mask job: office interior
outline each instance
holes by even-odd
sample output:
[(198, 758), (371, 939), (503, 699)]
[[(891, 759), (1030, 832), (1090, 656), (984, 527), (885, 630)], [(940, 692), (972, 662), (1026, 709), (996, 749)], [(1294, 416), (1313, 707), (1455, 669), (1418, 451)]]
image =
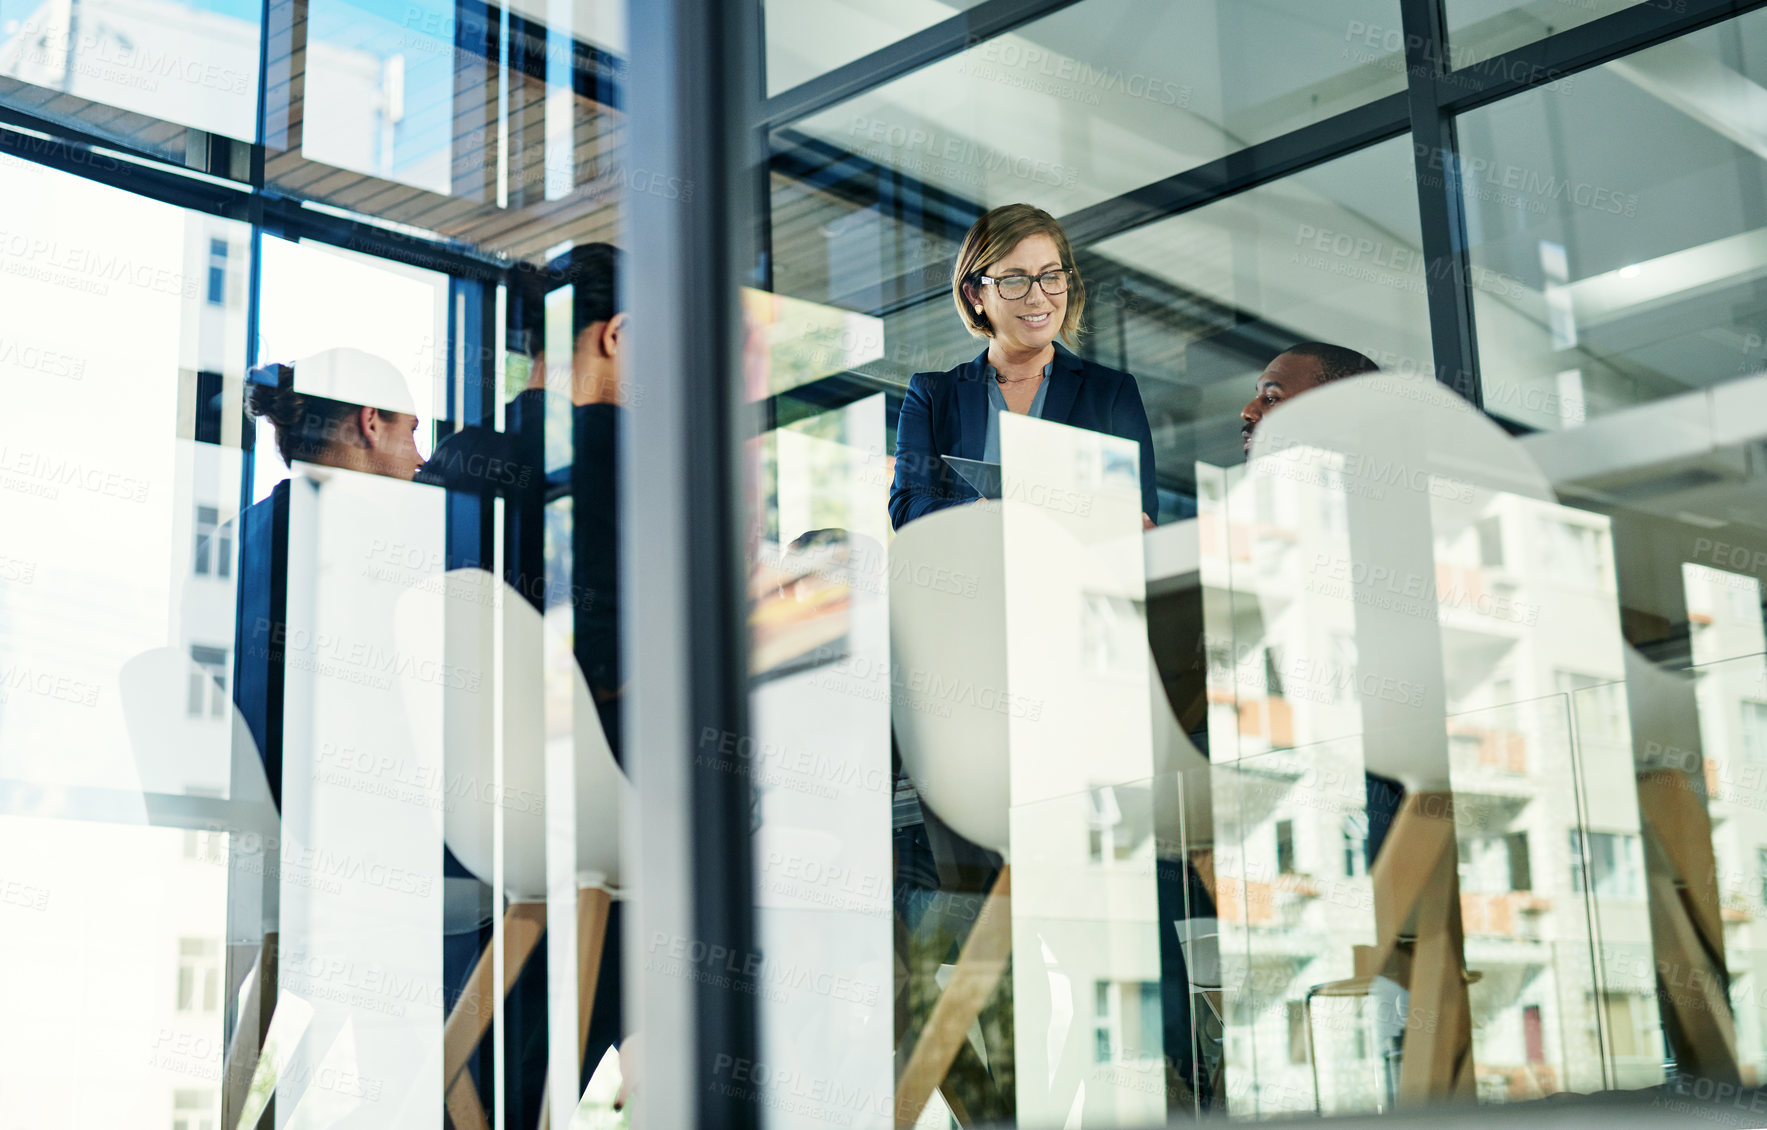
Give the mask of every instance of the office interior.
[[(0, 689), (0, 1122), (33, 1127), (1139, 1127), (1207, 1120), (1496, 1120), (1767, 1126), (1767, 677), (1767, 133), (1767, 11), (1743, 0), (481, 0), (0, 0)], [(1087, 298), (1078, 355), (1134, 376), (1152, 431), (1159, 509), (1143, 532), (1133, 443), (1035, 418), (1000, 420), (1002, 499), (892, 526), (888, 507), (907, 383), (983, 352), (952, 308), (952, 269), (966, 232), (989, 209), (1022, 201), (1061, 221)], [(252, 399), (278, 389), (415, 418), (416, 479), (294, 457)], [(1379, 365), (1279, 407), (1245, 448), (1243, 409), (1272, 358), (1313, 340), (1349, 346)], [(618, 362), (579, 335), (597, 285), (627, 318)], [(619, 393), (582, 400), (586, 373), (619, 372)], [(617, 284), (583, 253), (619, 247)]]

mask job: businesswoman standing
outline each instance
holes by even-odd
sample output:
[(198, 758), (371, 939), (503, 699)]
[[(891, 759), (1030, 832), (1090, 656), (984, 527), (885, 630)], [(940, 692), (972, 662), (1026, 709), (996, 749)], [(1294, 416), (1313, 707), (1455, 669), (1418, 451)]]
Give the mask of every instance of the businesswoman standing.
[(895, 472), (889, 509), (894, 528), (935, 510), (976, 500), (978, 494), (941, 459), (945, 455), (998, 463), (1000, 413), (1011, 411), (1131, 439), (1139, 444), (1144, 527), (1151, 527), (1157, 508), (1151, 432), (1137, 385), (1132, 376), (1079, 357), (1057, 341), (1076, 343), (1086, 291), (1064, 230), (1048, 212), (1023, 203), (997, 207), (979, 218), (964, 239), (953, 276), (952, 293), (960, 316), (971, 335), (988, 339), (988, 348), (975, 358), (944, 373), (920, 373), (912, 376), (899, 417)]

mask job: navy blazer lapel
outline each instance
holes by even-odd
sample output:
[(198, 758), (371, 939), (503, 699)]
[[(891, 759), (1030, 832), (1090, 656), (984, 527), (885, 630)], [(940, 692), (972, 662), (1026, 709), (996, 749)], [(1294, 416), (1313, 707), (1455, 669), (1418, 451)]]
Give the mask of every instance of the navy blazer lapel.
[(985, 451), (987, 424), (987, 403), (986, 386), (983, 380), (986, 370), (986, 350), (975, 359), (960, 370), (956, 384), (956, 400), (958, 412), (959, 436), (958, 452), (952, 453), (962, 458), (981, 459)]
[(1083, 376), (1083, 360), (1058, 344), (1055, 348), (1054, 368), (1051, 375), (1041, 418), (1054, 422), (1066, 424), (1076, 399)]

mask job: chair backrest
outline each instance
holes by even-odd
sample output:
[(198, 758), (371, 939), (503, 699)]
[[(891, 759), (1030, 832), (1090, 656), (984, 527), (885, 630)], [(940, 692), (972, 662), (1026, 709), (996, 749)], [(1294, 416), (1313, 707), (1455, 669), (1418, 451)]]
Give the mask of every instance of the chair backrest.
[[(1401, 781), (1412, 792), (1449, 789), (1442, 680), (1429, 674), (1442, 671), (1442, 635), (1436, 619), (1383, 611), (1392, 604), (1387, 578), (1435, 580), (1434, 540), (1454, 524), (1475, 519), (1484, 492), (1501, 492), (1550, 503), (1555, 499), (1549, 481), (1528, 453), (1495, 423), (1434, 380), (1382, 373), (1335, 380), (1273, 410), (1254, 433), (1247, 476), (1295, 480), (1296, 456), (1311, 449), (1342, 454), (1344, 468), (1358, 468), (1377, 483), (1373, 489), (1344, 489), (1357, 565), (1349, 584), (1357, 604), (1357, 653), (1364, 673), (1396, 677), (1406, 673), (1426, 684), (1422, 703), (1362, 695), (1362, 751), (1368, 771)], [(1293, 593), (1263, 592), (1265, 625), (1277, 624)], [(1342, 552), (1331, 541), (1301, 546), (1303, 560), (1320, 551)], [(1433, 480), (1444, 484), (1443, 496), (1433, 498), (1425, 490)], [(1459, 501), (1461, 483), (1474, 488)]]
[[(1003, 515), (994, 507), (959, 505), (913, 521), (898, 532), (890, 548), (890, 603), (892, 666), (892, 718), (904, 765), (926, 804), (959, 834), (985, 847), (1004, 852), (1009, 847), (1010, 774), (1010, 717), (990, 696), (947, 693), (952, 687), (975, 686), (1002, 692), (1008, 688)], [(1155, 790), (1171, 802), (1158, 804), (1163, 837), (1177, 843), (1178, 831), (1169, 824), (1185, 811), (1187, 843), (1206, 842), (1211, 824), (1207, 761), (1188, 740), (1173, 717), (1149, 649), (1144, 648), (1151, 694)], [(1049, 567), (1083, 569), (1089, 555), (1075, 542), (1068, 560)]]
[[(890, 546), (891, 696), (892, 719), (904, 765), (925, 803), (960, 835), (983, 846), (1004, 852), (1008, 845), (1009, 775), (1009, 716), (982, 704), (976, 696), (950, 695), (944, 689), (964, 683), (1003, 689), (1007, 683), (1006, 618), (1001, 514), (968, 505), (943, 509), (906, 525), (896, 535)], [(935, 584), (933, 577), (965, 577), (965, 584)], [(973, 594), (966, 588), (969, 577), (976, 579)]]
[[(615, 761), (584, 678), (561, 634), (548, 628), (539, 612), (498, 577), (479, 569), (448, 571), (441, 587), (413, 588), (402, 594), (397, 612), (397, 641), (402, 654), (446, 657), (442, 712), (410, 710), (415, 740), (421, 748), (441, 750), (445, 781), (444, 840), (463, 865), (486, 882), (493, 879), (496, 811), (501, 804), (504, 825), (503, 882), (511, 899), (537, 902), (546, 896), (547, 757), (566, 757), (574, 772), (576, 870), (580, 885), (618, 885), (620, 817), (631, 786)], [(497, 788), (495, 727), (499, 684), (502, 696), (502, 784)]]
[(135, 763), (139, 787), (144, 792), (181, 793), (197, 782), (207, 789), (226, 784), (229, 816), (217, 830), (275, 836), (279, 823), (256, 742), (239, 710), (228, 698), (225, 725), (203, 712), (193, 715), (186, 706), (192, 686), (207, 686), (212, 676), (186, 653), (165, 646), (137, 654), (122, 666), (118, 679), (119, 697)]

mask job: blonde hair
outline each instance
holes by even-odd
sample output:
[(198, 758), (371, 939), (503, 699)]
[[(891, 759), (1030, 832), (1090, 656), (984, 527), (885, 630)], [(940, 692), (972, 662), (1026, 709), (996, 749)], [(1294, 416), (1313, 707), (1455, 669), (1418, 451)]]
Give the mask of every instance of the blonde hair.
[(952, 279), (952, 294), (961, 319), (972, 336), (992, 338), (993, 331), (986, 314), (976, 312), (965, 291), (988, 266), (1002, 259), (1028, 237), (1039, 234), (1048, 235), (1056, 245), (1061, 263), (1070, 273), (1065, 312), (1058, 336), (1071, 347), (1077, 346), (1085, 300), (1085, 288), (1068, 239), (1059, 222), (1049, 213), (1030, 204), (1018, 203), (994, 208), (978, 219), (966, 235), (959, 251)]

